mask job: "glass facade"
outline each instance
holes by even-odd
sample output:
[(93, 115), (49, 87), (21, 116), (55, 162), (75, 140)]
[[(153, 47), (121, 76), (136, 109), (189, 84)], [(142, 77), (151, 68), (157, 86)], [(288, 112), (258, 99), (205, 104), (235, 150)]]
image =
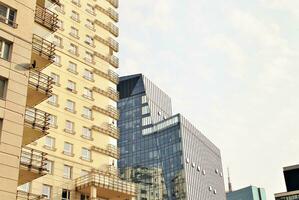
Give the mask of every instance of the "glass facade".
[[(120, 94), (120, 100), (118, 104), (118, 108), (120, 112), (120, 118), (118, 122), (118, 126), (121, 134), (118, 143), (121, 155), (118, 164), (122, 178), (135, 182), (138, 186), (138, 200), (160, 200), (165, 199), (169, 200), (202, 199), (207, 199), (224, 200), (225, 196), (220, 153), (218, 149), (209, 141), (186, 120), (179, 114), (172, 116), (171, 100), (166, 94), (142, 75), (136, 75), (121, 77), (118, 87)], [(193, 163), (186, 163), (185, 161), (188, 156)], [(200, 164), (205, 169), (204, 173), (200, 168)], [(208, 187), (214, 187), (211, 192)], [(218, 170), (218, 174), (215, 174), (215, 170)], [(198, 153), (196, 156), (192, 151)], [(193, 141), (187, 139), (191, 137)]]

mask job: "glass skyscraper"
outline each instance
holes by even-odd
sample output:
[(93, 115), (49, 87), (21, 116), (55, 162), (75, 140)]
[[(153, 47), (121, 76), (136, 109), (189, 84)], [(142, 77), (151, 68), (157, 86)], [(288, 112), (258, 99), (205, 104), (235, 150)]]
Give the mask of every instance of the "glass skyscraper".
[(125, 179), (135, 182), (138, 186), (138, 200), (196, 200), (200, 199), (205, 200), (225, 200), (225, 193), (221, 157), (219, 149), (212, 143), (186, 119), (180, 114), (173, 115), (172, 110), (171, 99), (148, 79), (141, 74), (120, 77), (118, 88), (120, 95), (120, 100), (118, 104), (118, 108), (120, 112), (120, 118), (118, 122), (118, 126), (121, 134), (118, 143), (121, 155), (118, 164), (121, 176)]
[(266, 200), (266, 194), (265, 189), (256, 187), (257, 186), (248, 186), (250, 187), (243, 188), (235, 191), (229, 192), (227, 194), (227, 200), (262, 200)]

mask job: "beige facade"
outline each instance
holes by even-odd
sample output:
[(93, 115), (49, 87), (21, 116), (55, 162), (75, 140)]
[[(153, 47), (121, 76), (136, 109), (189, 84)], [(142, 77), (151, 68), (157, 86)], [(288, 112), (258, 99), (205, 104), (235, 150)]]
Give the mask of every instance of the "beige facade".
[[(119, 153), (117, 146), (117, 141), (119, 134), (116, 124), (119, 116), (116, 106), (118, 95), (116, 88), (118, 81), (118, 75), (114, 72), (118, 67), (118, 59), (114, 54), (118, 52), (118, 44), (115, 39), (118, 35), (118, 27), (114, 24), (118, 22), (117, 10), (118, 0), (67, 0), (63, 1), (53, 0), (49, 1), (39, 0), (35, 1), (29, 0), (22, 1), (6, 0), (0, 0), (0, 5), (5, 8), (9, 8), (6, 15), (0, 9), (0, 36), (3, 41), (0, 63), (0, 87), (2, 83), (4, 94), (0, 101), (0, 116), (2, 125), (0, 149), (0, 195), (6, 199), (23, 199), (40, 199), (42, 194), (44, 199), (100, 199), (123, 200), (133, 198), (136, 194), (135, 185), (119, 179), (116, 166)], [(9, 57), (4, 49), (9, 49)]]

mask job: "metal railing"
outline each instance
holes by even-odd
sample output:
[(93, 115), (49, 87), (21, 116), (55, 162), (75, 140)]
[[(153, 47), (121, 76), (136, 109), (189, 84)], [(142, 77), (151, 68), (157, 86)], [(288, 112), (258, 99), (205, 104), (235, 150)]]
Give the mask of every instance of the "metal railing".
[(45, 200), (45, 197), (41, 196), (43, 195), (38, 195), (26, 192), (19, 190), (17, 191), (16, 200)]
[(119, 50), (119, 46), (118, 42), (113, 39), (114, 38), (109, 37), (107, 40), (97, 35), (95, 35), (94, 38), (96, 40), (100, 41), (100, 42), (114, 50), (116, 52), (120, 51)]
[(115, 56), (112, 55), (106, 56), (98, 52), (94, 52), (94, 55), (98, 57), (112, 65), (113, 67), (118, 68), (119, 66), (119, 59)]
[(92, 146), (91, 149), (92, 150), (97, 152), (100, 153), (110, 156), (116, 159), (119, 159), (120, 154), (120, 150), (115, 146), (110, 144), (108, 144), (106, 148), (96, 147), (98, 146)]
[(30, 86), (43, 93), (50, 97), (52, 94), (53, 83), (53, 78), (41, 72), (34, 70), (30, 70), (29, 73), (29, 78), (28, 82), (29, 86)]
[(43, 132), (47, 131), (50, 127), (50, 123), (49, 122), (50, 118), (50, 114), (35, 108), (26, 107), (24, 121), (25, 121), (25, 125), (34, 128), (32, 129), (37, 129), (43, 131)]
[(117, 0), (107, 0), (110, 4), (116, 8), (118, 8), (119, 4), (119, 1)]
[(97, 106), (92, 106), (92, 110), (94, 110), (101, 113), (111, 117), (114, 119), (118, 120), (119, 118), (119, 111), (114, 107), (109, 105), (107, 108), (107, 109), (102, 108)]
[(119, 16), (117, 12), (111, 8), (108, 8), (108, 13), (109, 17), (115, 21), (116, 22), (118, 22), (119, 18)]
[(55, 45), (52, 43), (46, 40), (39, 36), (35, 35), (33, 35), (32, 44), (33, 52), (34, 52), (42, 57), (43, 57), (51, 61), (52, 62), (54, 62), (55, 52)]
[(43, 152), (27, 147), (22, 147), (20, 159), (20, 164), (28, 168), (28, 170), (36, 170), (40, 173), (47, 173), (48, 171), (46, 167), (46, 156), (47, 154)]
[(42, 7), (38, 5), (36, 5), (35, 16), (35, 21), (41, 25), (54, 32), (58, 29), (58, 24), (57, 26), (58, 20), (58, 15), (53, 12), (50, 10), (44, 7)]
[(118, 101), (119, 99), (119, 92), (114, 89), (110, 87), (109, 86), (107, 90), (103, 90), (99, 88), (95, 87), (93, 87), (93, 91), (103, 95), (113, 100)]
[(112, 23), (110, 21), (107, 25), (100, 21), (96, 19), (94, 22), (94, 23), (103, 28), (111, 33), (115, 36), (117, 37), (119, 34), (119, 28)]
[(1, 22), (10, 26), (14, 28), (17, 28), (18, 26), (18, 24), (13, 20), (11, 20), (1, 15), (0, 16), (0, 22)]
[(92, 126), (92, 130), (97, 131), (104, 134), (108, 135), (116, 139), (119, 139), (119, 135), (120, 133), (119, 129), (111, 124), (106, 124), (106, 125), (102, 127), (94, 125)]
[(84, 176), (80, 177), (75, 180), (75, 184), (76, 190), (80, 191), (86, 188), (90, 188), (92, 186), (99, 187), (97, 188), (102, 188), (118, 192), (133, 196), (136, 196), (137, 194), (136, 188), (135, 184), (127, 181), (125, 181), (113, 176), (109, 176), (109, 174), (102, 172), (91, 172), (91, 173)]
[(95, 68), (93, 68), (93, 73), (94, 73), (113, 82), (113, 83), (118, 84), (119, 82), (119, 75), (113, 71), (112, 70), (108, 70), (108, 73), (106, 73), (102, 71)]

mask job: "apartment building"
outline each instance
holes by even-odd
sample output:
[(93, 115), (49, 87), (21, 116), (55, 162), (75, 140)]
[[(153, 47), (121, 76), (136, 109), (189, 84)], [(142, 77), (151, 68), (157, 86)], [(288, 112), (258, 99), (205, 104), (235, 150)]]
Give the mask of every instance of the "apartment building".
[(118, 76), (115, 72), (119, 65), (117, 57), (113, 54), (118, 53), (118, 44), (115, 39), (118, 35), (118, 29), (115, 24), (119, 21), (117, 11), (118, 0), (67, 0), (63, 1), (55, 0), (0, 0), (0, 30), (1, 48), (0, 89), (1, 101), (0, 120), (1, 130), (0, 157), (0, 195), (6, 199), (73, 199), (104, 199), (121, 200), (133, 198), (136, 194), (135, 185), (118, 178), (117, 168), (117, 161), (119, 154), (117, 143), (119, 132), (116, 126), (119, 115), (115, 105), (119, 97), (116, 87)]

